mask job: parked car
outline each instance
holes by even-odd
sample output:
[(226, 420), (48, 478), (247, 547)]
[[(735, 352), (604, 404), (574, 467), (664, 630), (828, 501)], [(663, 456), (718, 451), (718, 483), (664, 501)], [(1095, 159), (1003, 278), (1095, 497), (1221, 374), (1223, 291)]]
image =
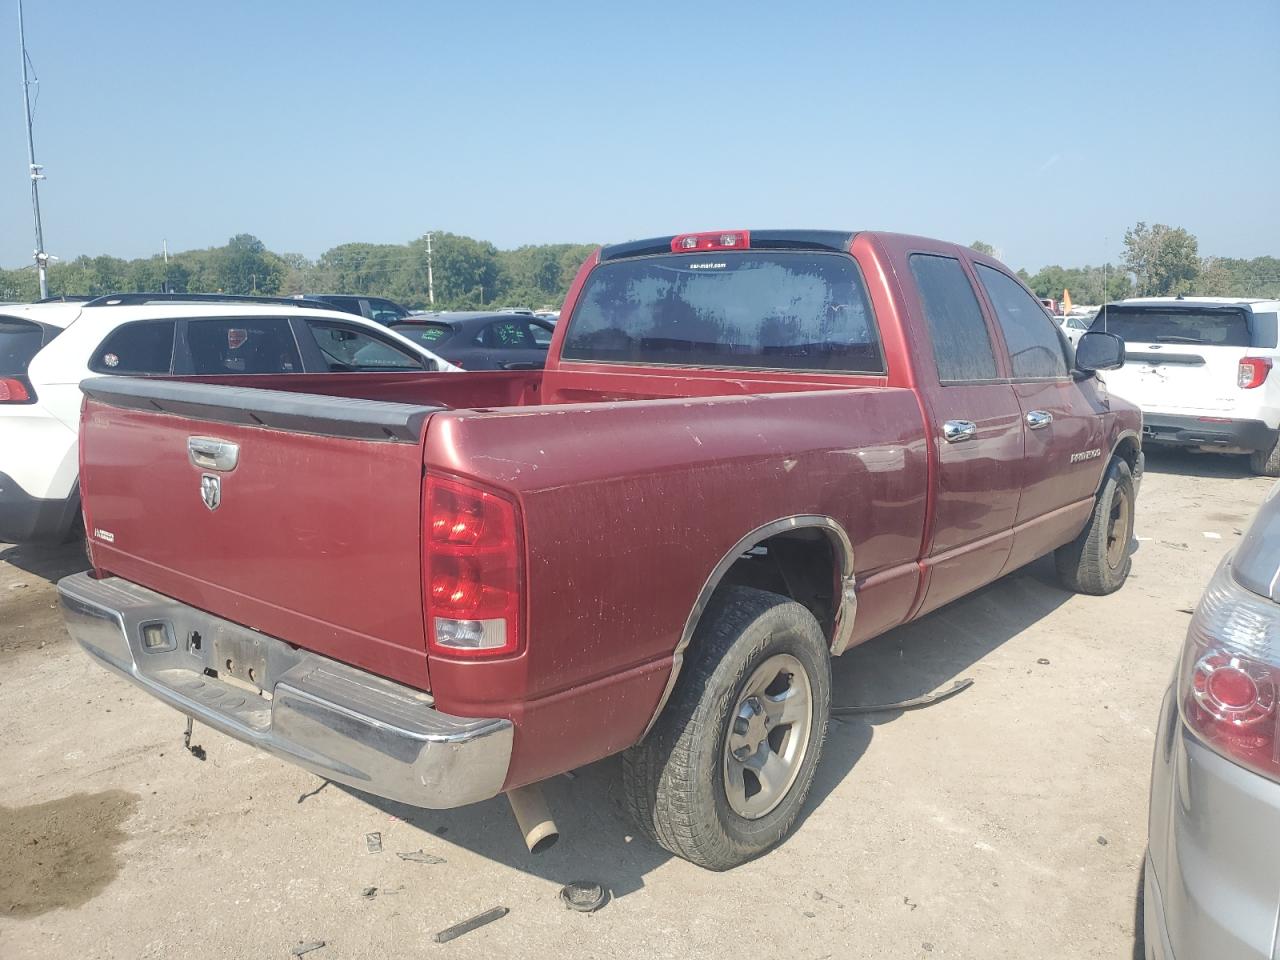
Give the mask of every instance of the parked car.
[(1272, 958), (1280, 895), (1280, 859), (1272, 842), (1280, 829), (1280, 741), (1277, 737), (1277, 691), (1280, 685), (1280, 487), (1274, 487), (1234, 552), (1223, 560), (1198, 602), (1171, 685), (1163, 701), (1154, 754), (1143, 903), (1146, 956), (1153, 960), (1180, 958)]
[(332, 309), (368, 318), (384, 325), (388, 325), (411, 316), (411, 310), (389, 299), (364, 295), (332, 294), (306, 294), (299, 297), (311, 301), (318, 301), (327, 305)]
[(79, 494), (77, 448), (81, 403), (80, 380), (97, 375), (255, 375), (314, 372), (457, 370), (432, 351), (366, 319), (287, 300), (191, 295), (121, 294), (85, 302), (66, 301), (0, 308), (0, 541), (60, 540), (78, 530)]
[(1138, 409), (1108, 393), (1094, 372), (1123, 363), (1123, 343), (1112, 334), (1086, 333), (1074, 355), (1035, 298), (1002, 263), (954, 244), (894, 234), (794, 230), (687, 234), (606, 247), (589, 256), (572, 285), (545, 369), (309, 385), (264, 376), (255, 390), (200, 383), (111, 378), (87, 381), (82, 450), (93, 571), (58, 585), (69, 631), (99, 663), (199, 721), (339, 782), (419, 807), (457, 807), (506, 792), (532, 850), (538, 781), (622, 751), (623, 797), (642, 834), (700, 866), (723, 870), (769, 849), (792, 829), (815, 775), (830, 707), (830, 656), (933, 610), (1048, 552), (1069, 589), (1106, 594), (1125, 583), (1142, 457)]
[(539, 369), (544, 365), (555, 325), (538, 318), (510, 312), (454, 312), (425, 317), (414, 316), (391, 325), (391, 329), (445, 357), (455, 364), (467, 370), (524, 369)]
[(1076, 315), (1067, 315), (1054, 318), (1060, 325), (1069, 342), (1074, 346), (1078, 341), (1081, 335), (1089, 330), (1091, 325), (1091, 320), (1087, 317)]
[(1201, 297), (1131, 299), (1109, 304), (1095, 316), (1090, 330), (1114, 332), (1127, 342), (1127, 368), (1107, 378), (1111, 388), (1143, 409), (1146, 443), (1198, 448), (1213, 452), (1249, 454), (1251, 470), (1262, 475), (1280, 477), (1280, 376), (1270, 376), (1277, 359), (1277, 318), (1280, 301)]

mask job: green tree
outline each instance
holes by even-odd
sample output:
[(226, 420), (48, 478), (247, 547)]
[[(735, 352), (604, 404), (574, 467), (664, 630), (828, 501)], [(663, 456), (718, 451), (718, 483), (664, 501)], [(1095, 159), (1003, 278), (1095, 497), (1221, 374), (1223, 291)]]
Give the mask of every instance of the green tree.
[(1134, 274), (1136, 293), (1141, 296), (1175, 295), (1192, 290), (1200, 268), (1197, 239), (1185, 229), (1159, 224), (1150, 226), (1140, 221), (1124, 234), (1125, 267)]
[(980, 240), (976, 240), (969, 245), (970, 249), (987, 256), (995, 256), (995, 248), (990, 244)]
[(285, 266), (278, 256), (268, 251), (263, 243), (251, 234), (238, 234), (230, 239), (225, 247), (214, 249), (211, 253), (208, 279), (214, 286), (214, 291), (232, 294), (274, 294), (278, 292), (286, 271)]

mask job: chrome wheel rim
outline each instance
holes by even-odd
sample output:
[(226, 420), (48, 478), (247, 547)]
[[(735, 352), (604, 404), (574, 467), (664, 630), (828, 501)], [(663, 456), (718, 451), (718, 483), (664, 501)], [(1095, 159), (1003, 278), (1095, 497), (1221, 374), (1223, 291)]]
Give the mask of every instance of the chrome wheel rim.
[(1130, 507), (1128, 495), (1118, 491), (1112, 502), (1107, 531), (1106, 555), (1109, 566), (1114, 569), (1120, 565), (1128, 548)]
[(780, 804), (796, 781), (807, 753), (813, 719), (813, 696), (809, 678), (801, 663), (790, 654), (775, 654), (759, 665), (739, 691), (729, 722), (723, 750), (723, 777), (727, 800), (734, 813), (748, 820), (759, 819), (772, 811)]

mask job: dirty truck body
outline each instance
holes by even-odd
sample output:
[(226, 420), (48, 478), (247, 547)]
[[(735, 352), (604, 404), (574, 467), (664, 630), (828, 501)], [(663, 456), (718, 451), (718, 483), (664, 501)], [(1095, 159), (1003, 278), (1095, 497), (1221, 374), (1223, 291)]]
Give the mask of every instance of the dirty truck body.
[[(1010, 298), (1029, 295), (1000, 263), (949, 243), (891, 234), (779, 231), (683, 236), (601, 249), (584, 264), (568, 295), (545, 370), (437, 376), (376, 374), (90, 380), (83, 383), (82, 494), (93, 569), (59, 585), (69, 628), (90, 655), (191, 717), (337, 781), (410, 804), (441, 808), (476, 802), (628, 749), (634, 807), (657, 841), (706, 866), (729, 866), (781, 839), (787, 810), (808, 787), (826, 723), (830, 669), (804, 652), (816, 642), (833, 655), (947, 603), (1054, 549), (1080, 554), (1100, 511), (1125, 539), (1101, 593), (1123, 581), (1140, 458), (1140, 416), (1091, 372), (1071, 369), (1073, 353), (1041, 310), (1051, 346), (1009, 323), (1035, 324)], [(664, 823), (698, 813), (693, 799), (667, 804), (674, 770), (663, 758), (701, 723), (713, 726), (709, 781), (728, 783), (710, 798), (728, 831), (714, 851), (673, 838)], [(741, 647), (725, 630), (749, 631), (772, 616), (788, 618), (722, 677), (714, 665)], [(693, 716), (708, 691), (729, 682), (721, 715)], [(793, 635), (793, 647), (773, 651), (769, 637)]]

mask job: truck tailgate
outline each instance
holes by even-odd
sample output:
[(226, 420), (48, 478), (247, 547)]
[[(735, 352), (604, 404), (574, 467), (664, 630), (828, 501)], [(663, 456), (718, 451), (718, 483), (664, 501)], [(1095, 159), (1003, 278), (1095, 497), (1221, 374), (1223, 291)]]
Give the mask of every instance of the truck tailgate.
[(86, 397), (81, 436), (81, 474), (89, 539), (95, 567), (289, 643), (429, 690), (422, 602), (421, 547), (422, 436), (428, 416), (440, 408), (171, 381), (101, 378), (82, 384)]

